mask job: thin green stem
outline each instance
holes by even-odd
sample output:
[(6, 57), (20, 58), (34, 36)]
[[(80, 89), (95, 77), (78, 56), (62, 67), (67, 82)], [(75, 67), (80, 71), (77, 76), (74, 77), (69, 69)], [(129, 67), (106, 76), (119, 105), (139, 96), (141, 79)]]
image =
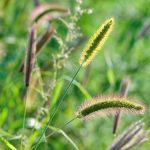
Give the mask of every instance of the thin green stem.
[(66, 128), (64, 127), (68, 126), (68, 124), (69, 124), (74, 121), (74, 120), (78, 118), (77, 116), (75, 117), (66, 123), (61, 127), (61, 129)]
[(27, 91), (26, 93), (25, 102), (24, 103), (24, 107), (23, 120), (22, 131), (23, 129), (22, 133), (21, 144), (21, 150), (22, 150), (23, 146), (23, 140), (22, 140), (24, 133), (25, 126), (25, 122), (27, 110)]
[[(75, 117), (63, 125), (60, 129), (64, 129), (65, 127), (79, 117), (76, 117), (78, 116)], [(53, 131), (53, 132), (46, 136), (46, 138), (48, 138), (52, 136), (56, 131)]]
[[(54, 86), (53, 89), (55, 87), (57, 76), (57, 71), (56, 62), (56, 58), (54, 56), (54, 70), (55, 68), (54, 75)], [(46, 102), (48, 100), (48, 96), (49, 94), (48, 93), (53, 90), (51, 89), (50, 88), (50, 87), (48, 88), (51, 90), (48, 90), (46, 96)], [(35, 126), (36, 122), (34, 124), (33, 130), (32, 128), (31, 134), (31, 136), (34, 130), (35, 130)], [(35, 120), (38, 120), (38, 116), (36, 116)]]
[(48, 128), (48, 127), (52, 121), (54, 117), (58, 110), (58, 109), (61, 105), (65, 97), (68, 92), (68, 91), (72, 84), (75, 78), (79, 72), (82, 67), (82, 64), (81, 64), (76, 72), (73, 77), (71, 81), (67, 87), (65, 91), (63, 96), (62, 97), (58, 102), (58, 104), (55, 108), (48, 122), (48, 123), (43, 130), (43, 131), (37, 142), (37, 144), (36, 144), (34, 149), (36, 150), (38, 147), (40, 143), (42, 137), (45, 133)]

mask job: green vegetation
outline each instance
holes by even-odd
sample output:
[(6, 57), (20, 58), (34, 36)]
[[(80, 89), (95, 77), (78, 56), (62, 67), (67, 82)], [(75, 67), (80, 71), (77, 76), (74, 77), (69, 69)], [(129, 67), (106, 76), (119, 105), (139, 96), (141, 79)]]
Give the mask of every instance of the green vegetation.
[[(0, 3), (0, 150), (10, 149), (11, 150), (28, 150), (32, 149), (43, 150), (69, 150), (73, 149), (86, 150), (97, 150), (114, 149), (114, 147), (125, 148), (132, 147), (132, 149), (137, 149), (136, 145), (138, 145), (138, 150), (144, 150), (150, 147), (149, 137), (150, 117), (149, 107), (150, 103), (150, 47), (150, 17), (149, 0), (128, 1), (110, 0), (105, 1), (81, 0), (35, 0), (31, 1), (21, 0), (1, 0)], [(120, 109), (113, 109), (118, 103), (112, 105), (108, 104), (111, 108), (116, 116), (97, 117), (93, 120), (83, 121), (74, 118), (77, 108), (83, 103), (88, 103), (87, 100), (92, 98), (99, 94), (105, 97), (105, 95), (120, 95), (120, 103), (124, 105), (126, 98), (128, 87), (129, 102), (133, 104), (132, 99), (139, 99), (135, 102), (140, 108), (147, 107), (146, 112), (142, 115), (123, 115)], [(78, 62), (90, 38), (95, 32), (106, 20), (113, 17), (115, 21), (113, 31), (99, 53), (96, 56), (88, 66), (84, 67)], [(127, 76), (130, 80), (129, 87), (121, 84)], [(122, 140), (116, 139), (113, 132), (117, 135), (121, 135)], [(134, 124), (138, 119), (143, 121)], [(119, 116), (121, 113), (120, 122), (118, 125)], [(130, 123), (134, 125), (129, 127)], [(130, 132), (132, 128), (134, 133)], [(131, 138), (132, 142), (128, 143)], [(142, 139), (144, 142), (140, 144)]]

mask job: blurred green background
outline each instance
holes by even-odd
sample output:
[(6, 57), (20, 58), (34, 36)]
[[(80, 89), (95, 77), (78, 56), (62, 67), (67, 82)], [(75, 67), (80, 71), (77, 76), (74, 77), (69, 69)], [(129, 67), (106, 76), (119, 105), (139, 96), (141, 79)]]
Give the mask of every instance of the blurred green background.
[[(116, 22), (114, 29), (108, 40), (103, 48), (95, 58), (88, 68), (82, 68), (77, 76), (76, 80), (67, 95), (52, 123), (52, 126), (59, 127), (74, 117), (75, 112), (77, 108), (83, 101), (87, 99), (88, 95), (94, 96), (104, 94), (119, 93), (119, 89), (121, 81), (125, 76), (129, 76), (131, 82), (129, 92), (129, 96), (139, 99), (147, 105), (147, 111), (144, 116), (128, 115), (122, 115), (120, 125), (117, 134), (121, 132), (130, 124), (140, 119), (145, 121), (147, 128), (150, 127), (149, 115), (150, 93), (150, 27), (146, 32), (142, 31), (150, 24), (150, 0), (125, 1), (113, 0), (98, 1), (94, 0), (85, 0), (81, 5), (81, 9), (93, 9), (92, 14), (84, 13), (75, 24), (80, 29), (79, 31), (86, 40), (76, 49), (71, 53), (67, 59), (62, 61), (63, 67), (57, 69), (57, 75), (54, 74), (56, 68), (49, 66), (42, 71), (43, 66), (50, 61), (56, 56), (61, 53), (61, 47), (58, 41), (53, 37), (38, 56), (36, 64), (37, 71), (41, 67), (41, 77), (43, 86), (45, 91), (50, 88), (48, 99), (48, 103), (53, 103), (61, 96), (65, 89), (68, 82), (79, 66), (78, 59), (87, 40), (107, 18), (114, 17)], [(0, 132), (3, 133), (4, 131), (14, 136), (20, 134), (22, 130), (24, 103), (25, 92), (24, 75), (18, 71), (21, 63), (24, 57), (27, 46), (29, 30), (29, 18), (34, 7), (34, 0), (1, 0), (0, 3)], [(79, 147), (82, 150), (105, 150), (112, 142), (115, 137), (112, 133), (113, 117), (109, 117), (101, 118), (99, 117), (91, 121), (85, 122), (78, 120), (71, 123), (65, 130), (65, 131)], [(39, 117), (38, 119), (43, 121), (41, 126), (44, 127), (45, 123), (48, 119), (50, 109), (49, 104), (47, 106), (43, 105), (45, 99), (41, 88), (36, 88), (36, 96), (32, 94), (30, 108), (27, 112), (26, 119)], [(58, 134), (48, 139), (46, 143), (43, 142), (38, 149), (67, 150), (74, 148), (66, 141), (62, 135)], [(72, 14), (75, 12), (78, 3), (74, 0), (41, 0), (41, 3), (55, 3), (70, 9)], [(65, 25), (58, 19), (49, 22), (56, 27), (57, 34), (63, 41), (68, 31)], [(150, 141), (148, 141), (138, 147), (139, 150), (147, 150), (150, 145)], [(14, 146), (19, 147), (19, 139), (13, 139), (11, 142)], [(38, 34), (40, 36), (45, 29), (46, 24), (41, 27)], [(26, 135), (31, 137), (30, 130), (26, 124)], [(62, 18), (69, 23), (71, 19), (70, 15)], [(7, 149), (4, 144), (0, 142), (0, 149)], [(44, 114), (42, 117), (41, 113), (44, 109)], [(74, 43), (74, 40), (69, 43)]]

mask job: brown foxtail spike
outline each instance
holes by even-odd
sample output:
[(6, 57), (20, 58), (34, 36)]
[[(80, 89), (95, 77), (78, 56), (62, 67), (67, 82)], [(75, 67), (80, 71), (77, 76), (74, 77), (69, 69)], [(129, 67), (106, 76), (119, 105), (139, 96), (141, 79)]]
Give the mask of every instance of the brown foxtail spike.
[[(54, 27), (50, 26), (49, 26), (46, 31), (38, 41), (36, 45), (36, 54), (42, 49), (51, 38), (54, 33), (54, 29), (55, 31)], [(24, 69), (24, 59), (20, 66), (19, 70), (21, 73)]]
[(54, 33), (55, 30), (53, 26), (49, 26), (46, 31), (38, 41), (36, 47), (37, 48), (36, 53), (38, 53), (47, 43), (50, 39)]
[[(136, 147), (142, 143), (148, 140), (150, 134), (150, 130), (144, 130), (145, 126), (144, 122), (142, 122), (141, 120), (137, 122), (128, 127), (128, 128), (119, 135), (107, 149), (108, 150), (127, 150), (131, 149), (136, 146)], [(139, 148), (134, 148), (137, 149)]]
[[(120, 88), (120, 94), (122, 97), (127, 96), (129, 85), (130, 80), (129, 79), (128, 77), (125, 77), (122, 81)], [(114, 120), (113, 130), (113, 134), (115, 134), (119, 123), (120, 117), (120, 109), (116, 114)]]
[(28, 47), (26, 55), (25, 66), (25, 84), (28, 88), (30, 82), (33, 69), (35, 61), (36, 45), (36, 41), (35, 43), (36, 37), (36, 27), (34, 24), (31, 29), (29, 38)]

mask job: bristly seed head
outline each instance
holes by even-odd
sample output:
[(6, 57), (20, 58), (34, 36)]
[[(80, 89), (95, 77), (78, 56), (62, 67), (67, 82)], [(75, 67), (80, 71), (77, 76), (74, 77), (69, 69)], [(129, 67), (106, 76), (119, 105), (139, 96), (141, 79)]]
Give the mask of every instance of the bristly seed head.
[(25, 68), (25, 83), (26, 87), (28, 87), (30, 82), (32, 73), (34, 66), (35, 61), (36, 45), (36, 25), (34, 24), (31, 29), (29, 37), (28, 46), (28, 47), (26, 55), (25, 66), (24, 70)]
[(80, 65), (81, 63), (84, 67), (91, 63), (91, 62), (94, 58), (98, 51), (99, 50), (101, 49), (110, 33), (111, 32), (115, 21), (114, 22), (114, 18), (111, 18), (107, 20), (106, 19), (105, 23), (100, 26), (100, 27), (89, 40), (87, 45), (83, 51), (80, 58)]
[(78, 118), (82, 118), (83, 120), (87, 120), (100, 115), (102, 116), (107, 115), (115, 115), (118, 111), (127, 112), (139, 113), (141, 114), (145, 112), (145, 108), (144, 105), (140, 104), (136, 102), (131, 101), (129, 98), (125, 97), (118, 96), (112, 95), (114, 96), (101, 96), (94, 98), (91, 100), (84, 102), (79, 108), (77, 112), (77, 116)]

